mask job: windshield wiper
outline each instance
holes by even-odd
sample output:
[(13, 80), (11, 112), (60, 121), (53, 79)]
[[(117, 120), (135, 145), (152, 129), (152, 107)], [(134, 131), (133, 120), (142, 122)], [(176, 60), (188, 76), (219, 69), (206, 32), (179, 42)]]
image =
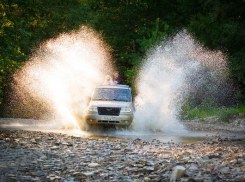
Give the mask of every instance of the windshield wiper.
[(117, 101), (128, 102), (127, 100), (115, 99), (112, 100)]
[(107, 101), (111, 101), (116, 99), (106, 99), (98, 98), (94, 98), (96, 99), (92, 99), (95, 100)]
[(99, 98), (95, 98), (92, 100), (103, 100), (105, 99)]
[(112, 101), (116, 99), (103, 99), (107, 101)]
[(100, 98), (96, 98), (92, 100), (108, 101), (116, 101), (129, 102), (126, 100), (122, 100), (114, 98), (115, 99), (104, 99)]
[(116, 99), (102, 99), (105, 101), (119, 101)]

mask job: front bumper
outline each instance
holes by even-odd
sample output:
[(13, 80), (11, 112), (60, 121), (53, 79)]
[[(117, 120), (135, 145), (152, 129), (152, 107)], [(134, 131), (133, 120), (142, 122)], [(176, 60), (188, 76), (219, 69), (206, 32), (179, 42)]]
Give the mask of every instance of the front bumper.
[(85, 119), (87, 123), (87, 124), (92, 125), (98, 124), (107, 125), (114, 125), (129, 126), (132, 122), (133, 118), (133, 114), (132, 113), (126, 114), (120, 114), (119, 116), (105, 115), (100, 115), (97, 113), (87, 113)]

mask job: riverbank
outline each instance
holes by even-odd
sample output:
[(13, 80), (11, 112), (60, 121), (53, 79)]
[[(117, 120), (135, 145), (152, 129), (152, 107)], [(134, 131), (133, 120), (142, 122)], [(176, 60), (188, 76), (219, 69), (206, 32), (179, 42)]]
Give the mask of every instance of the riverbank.
[(185, 120), (181, 122), (190, 130), (197, 131), (210, 131), (221, 132), (225, 131), (226, 132), (243, 133), (244, 135), (245, 131), (245, 118), (244, 114), (242, 114), (234, 117), (228, 122), (221, 121), (220, 122), (219, 117), (209, 117), (200, 119), (190, 120)]
[[(182, 120), (181, 122), (188, 130), (195, 131), (202, 131), (223, 132), (227, 132), (240, 133), (245, 134), (245, 115), (241, 114), (234, 117), (228, 122), (221, 121), (220, 122), (219, 117), (213, 116), (215, 117), (210, 117), (198, 119), (190, 120)], [(0, 126), (2, 125), (6, 125), (15, 126), (13, 125), (20, 126), (31, 126), (36, 127), (37, 123), (42, 124), (45, 126), (48, 122), (43, 120), (25, 119), (17, 118), (0, 118)], [(47, 126), (50, 127), (50, 126), (51, 125)]]
[(209, 137), (201, 143), (195, 144), (179, 144), (168, 142), (166, 143), (155, 140), (148, 142), (138, 139), (130, 141), (121, 140), (111, 141), (104, 139), (94, 139), (70, 136), (62, 134), (17, 130), (13, 131), (0, 129), (0, 182), (11, 181), (169, 181), (176, 178), (180, 181), (197, 181), (201, 182), (222, 181), (245, 181), (245, 151), (244, 140), (237, 140), (216, 136)]

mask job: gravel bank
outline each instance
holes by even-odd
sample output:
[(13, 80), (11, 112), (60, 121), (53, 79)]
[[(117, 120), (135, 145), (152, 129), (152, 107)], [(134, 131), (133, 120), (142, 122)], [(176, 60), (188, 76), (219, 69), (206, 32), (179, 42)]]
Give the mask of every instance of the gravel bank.
[(191, 120), (187, 120), (181, 122), (190, 130), (199, 131), (217, 131), (217, 132), (221, 131), (225, 131), (239, 133), (245, 133), (245, 118), (244, 116), (242, 117), (237, 117), (233, 118), (230, 122), (225, 122), (219, 121), (218, 117), (212, 117), (201, 119)]
[(218, 136), (207, 138), (204, 142), (197, 144), (185, 144), (165, 143), (155, 140), (151, 142), (145, 142), (138, 139), (131, 141), (126, 141), (120, 140), (114, 141), (110, 141), (106, 139), (93, 139), (69, 136), (61, 134), (24, 131), (20, 130), (16, 131), (0, 130), (0, 181), (4, 182), (7, 181), (176, 181), (197, 181), (201, 182), (222, 181), (245, 181), (245, 148), (243, 140), (232, 140)]

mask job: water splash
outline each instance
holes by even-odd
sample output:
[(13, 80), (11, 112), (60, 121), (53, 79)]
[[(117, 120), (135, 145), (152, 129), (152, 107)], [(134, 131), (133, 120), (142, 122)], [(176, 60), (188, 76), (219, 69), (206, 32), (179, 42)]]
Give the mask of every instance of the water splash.
[(110, 63), (110, 56), (108, 48), (102, 40), (100, 36), (96, 34), (93, 30), (87, 27), (81, 27), (80, 31), (76, 31), (69, 33), (65, 33), (60, 35), (56, 38), (44, 42), (23, 68), (15, 76), (15, 82), (14, 86), (15, 94), (15, 103), (18, 103), (17, 112), (24, 114), (23, 112), (28, 113), (35, 116), (41, 113), (41, 118), (54, 120), (58, 121), (59, 125), (65, 127), (78, 128), (81, 123), (85, 111), (87, 106), (87, 98), (91, 95), (93, 88), (97, 85), (102, 83), (104, 76), (112, 71), (112, 67)]
[[(140, 72), (136, 83), (138, 94), (136, 98), (136, 109), (135, 118), (133, 124), (133, 128), (140, 131), (145, 130), (170, 132), (177, 131), (184, 131), (184, 126), (179, 121), (178, 117), (183, 99), (197, 88), (202, 88), (205, 82), (207, 75), (212, 75), (213, 86), (213, 90), (217, 89), (216, 84), (221, 81), (227, 71), (226, 66), (226, 57), (219, 51), (210, 51), (204, 48), (193, 39), (186, 31), (182, 31), (169, 41), (165, 41), (159, 45), (158, 45), (149, 51)], [(205, 74), (203, 70), (206, 70)]]
[[(43, 43), (37, 51), (27, 63), (15, 76), (15, 82), (13, 86), (15, 91), (12, 106), (17, 106), (15, 110), (20, 116), (27, 115), (28, 118), (42, 116), (38, 118), (58, 121), (58, 126), (73, 128), (78, 128), (80, 124), (83, 126), (83, 117), (88, 103), (87, 99), (91, 94), (95, 86), (102, 83), (104, 77), (112, 72), (112, 68), (108, 48), (102, 41), (100, 36), (87, 27), (82, 27), (79, 31), (63, 34), (54, 39), (49, 40)], [(172, 40), (164, 42), (149, 51), (137, 79), (137, 86), (138, 94), (136, 98), (136, 109), (135, 118), (133, 124), (133, 129), (142, 131), (146, 130), (171, 132), (184, 130), (184, 126), (179, 122), (178, 117), (183, 99), (190, 95), (200, 94), (204, 83), (209, 83), (211, 79), (213, 84), (209, 87), (211, 91), (220, 89), (216, 85), (224, 85), (222, 80), (225, 76), (227, 71), (225, 57), (220, 51), (208, 51), (194, 41), (190, 35), (183, 31), (175, 36)]]

